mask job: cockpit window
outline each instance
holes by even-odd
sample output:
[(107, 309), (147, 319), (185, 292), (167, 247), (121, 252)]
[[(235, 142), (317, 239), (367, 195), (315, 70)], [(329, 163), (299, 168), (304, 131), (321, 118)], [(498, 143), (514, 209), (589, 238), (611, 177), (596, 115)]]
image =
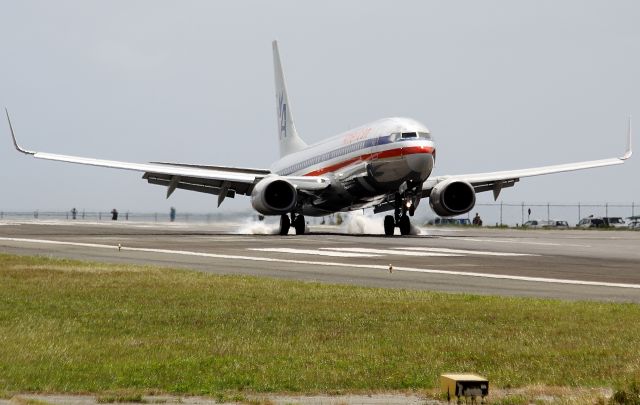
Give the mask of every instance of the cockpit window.
[(405, 132), (401, 133), (393, 133), (389, 135), (389, 141), (391, 142), (417, 140), (419, 139), (432, 140), (431, 134), (427, 132)]
[(405, 133), (397, 134), (392, 134), (394, 140), (411, 140), (422, 139), (431, 140), (431, 134), (427, 132), (403, 132)]

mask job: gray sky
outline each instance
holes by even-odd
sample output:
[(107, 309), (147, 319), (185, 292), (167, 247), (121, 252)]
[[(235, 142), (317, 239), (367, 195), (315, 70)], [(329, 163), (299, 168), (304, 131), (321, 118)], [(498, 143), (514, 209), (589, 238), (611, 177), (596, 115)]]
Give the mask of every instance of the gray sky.
[[(107, 1), (0, 1), (0, 50), (0, 104), (8, 107), (21, 144), (34, 150), (138, 162), (158, 160), (267, 168), (278, 157), (271, 40), (279, 39), (296, 126), (308, 143), (385, 116), (408, 116), (425, 123), (433, 133), (438, 147), (437, 175), (511, 169), (617, 156), (624, 152), (627, 115), (635, 116), (640, 133), (640, 3), (633, 1), (497, 1), (415, 2), (337, 1), (319, 2)], [(0, 146), (1, 180), (0, 210), (67, 209), (72, 207), (103, 210), (164, 211), (173, 205), (182, 211), (215, 211), (215, 196), (179, 190), (167, 201), (164, 188), (147, 184), (138, 173), (34, 160), (14, 151), (5, 122), (1, 124)], [(623, 166), (526, 179), (501, 194), (503, 201), (560, 202), (640, 202), (639, 155)], [(226, 199), (222, 209), (235, 210), (249, 206), (249, 198)], [(492, 201), (491, 193), (483, 193), (479, 202)]]

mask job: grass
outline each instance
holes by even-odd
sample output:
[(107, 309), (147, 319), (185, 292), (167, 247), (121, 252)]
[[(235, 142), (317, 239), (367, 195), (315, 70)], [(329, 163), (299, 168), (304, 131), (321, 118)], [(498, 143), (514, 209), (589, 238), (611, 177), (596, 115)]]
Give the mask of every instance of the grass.
[(0, 392), (108, 393), (121, 391), (144, 392), (151, 390), (176, 394), (222, 395), (226, 392), (360, 392), (427, 389), (437, 386), (437, 376), (445, 372), (460, 371), (477, 372), (489, 378), (493, 387), (555, 386), (608, 387), (640, 377), (640, 305), (495, 297), (330, 285), (235, 276), (217, 276), (195, 272), (126, 265), (111, 265), (54, 259), (0, 255)]

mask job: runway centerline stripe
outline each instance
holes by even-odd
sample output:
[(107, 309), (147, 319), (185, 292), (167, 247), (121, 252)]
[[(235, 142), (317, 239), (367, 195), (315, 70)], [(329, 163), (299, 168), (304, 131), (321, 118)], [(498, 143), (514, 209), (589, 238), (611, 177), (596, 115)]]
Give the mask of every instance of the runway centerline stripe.
[(466, 255), (475, 255), (498, 256), (512, 257), (527, 256), (540, 256), (535, 254), (521, 253), (498, 252), (486, 251), (464, 250), (460, 249), (438, 248), (409, 247), (400, 247), (395, 249), (414, 251), (437, 252), (446, 253), (450, 253)]
[[(274, 262), (296, 264), (303, 264), (316, 266), (341, 267), (388, 271), (388, 266), (384, 265), (343, 263), (285, 259), (262, 257), (217, 254), (198, 252), (175, 250), (147, 248), (122, 247), (123, 251), (159, 253), (164, 254), (239, 260), (266, 262)], [(560, 279), (493, 274), (418, 268), (394, 266), (394, 271), (401, 271), (422, 273), (495, 279), (499, 279), (529, 282), (564, 284), (588, 286), (640, 289), (640, 284), (632, 284)], [(0, 237), (0, 241), (60, 245), (79, 247), (86, 247), (103, 248), (111, 250), (118, 250), (118, 246), (98, 244), (36, 239), (12, 238)]]
[(458, 254), (439, 252), (434, 252), (408, 251), (385, 249), (361, 248), (339, 248), (328, 247), (324, 248), (320, 248), (321, 250), (330, 251), (361, 253), (380, 254), (405, 256), (432, 257), (458, 257), (462, 255)]
[(377, 254), (370, 254), (347, 252), (331, 251), (327, 251), (311, 249), (283, 248), (249, 248), (246, 250), (267, 252), (282, 253), (300, 254), (315, 255), (335, 257), (358, 257), (362, 258), (371, 257), (381, 257)]

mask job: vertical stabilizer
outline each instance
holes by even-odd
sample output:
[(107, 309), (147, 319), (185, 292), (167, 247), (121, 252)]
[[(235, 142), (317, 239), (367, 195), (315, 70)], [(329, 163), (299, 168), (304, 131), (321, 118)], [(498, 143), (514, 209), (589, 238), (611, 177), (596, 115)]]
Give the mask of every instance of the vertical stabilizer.
[(280, 157), (302, 150), (308, 145), (299, 137), (294, 123), (286, 87), (285, 80), (280, 58), (277, 41), (273, 41), (273, 51), (276, 94), (276, 101), (278, 120), (278, 129)]

